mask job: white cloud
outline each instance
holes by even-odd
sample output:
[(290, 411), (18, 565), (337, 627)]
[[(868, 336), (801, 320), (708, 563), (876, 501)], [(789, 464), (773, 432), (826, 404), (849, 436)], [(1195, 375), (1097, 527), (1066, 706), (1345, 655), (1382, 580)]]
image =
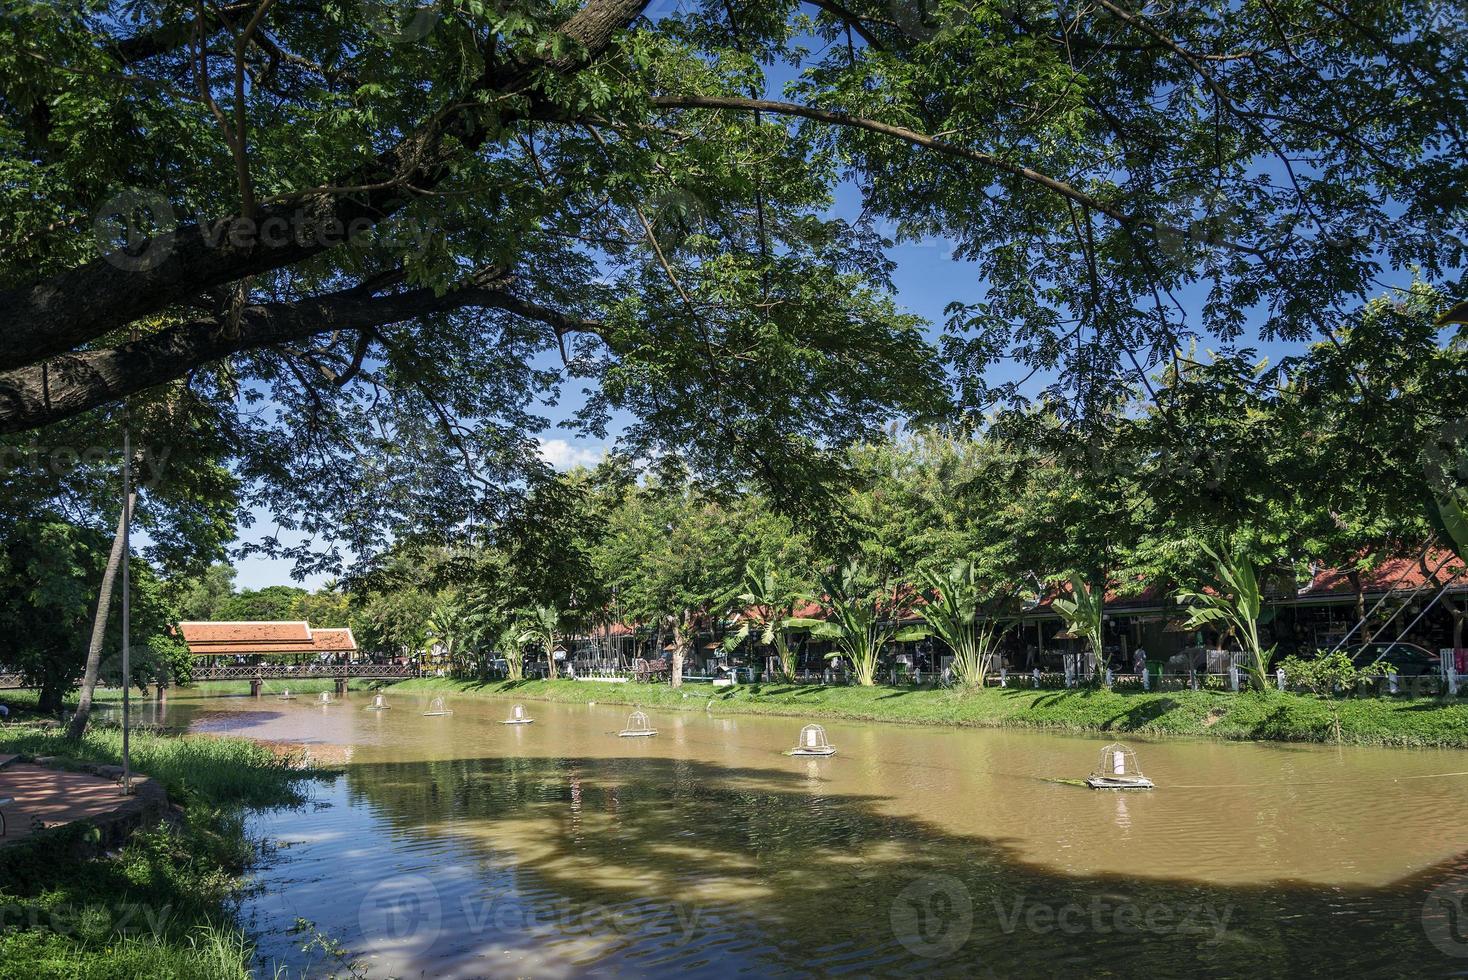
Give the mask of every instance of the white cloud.
[(563, 471), (579, 466), (594, 467), (605, 457), (605, 451), (603, 447), (572, 443), (565, 439), (557, 438), (549, 439), (538, 437), (540, 456), (556, 470)]

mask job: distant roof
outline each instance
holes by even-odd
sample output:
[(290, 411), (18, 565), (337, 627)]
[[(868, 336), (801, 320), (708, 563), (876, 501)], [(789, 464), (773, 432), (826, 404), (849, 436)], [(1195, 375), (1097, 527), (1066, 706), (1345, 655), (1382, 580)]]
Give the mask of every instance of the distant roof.
[(190, 621), (180, 623), (179, 627), (191, 655), (198, 656), (269, 653), (354, 652), (358, 648), (351, 630), (346, 628), (327, 628), (313, 630), (306, 621)]
[[(1424, 587), (1440, 588), (1465, 573), (1464, 562), (1450, 550), (1433, 548), (1420, 560), (1414, 557), (1399, 557), (1386, 559), (1370, 571), (1359, 573), (1363, 593), (1379, 593), (1391, 591), (1409, 591)], [(1330, 568), (1317, 570), (1309, 583), (1299, 591), (1300, 599), (1354, 592), (1348, 570)]]

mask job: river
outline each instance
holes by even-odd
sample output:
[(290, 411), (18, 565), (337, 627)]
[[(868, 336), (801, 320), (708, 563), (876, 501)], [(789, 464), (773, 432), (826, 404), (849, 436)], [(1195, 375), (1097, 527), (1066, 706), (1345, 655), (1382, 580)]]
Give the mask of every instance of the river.
[(865, 973), (982, 976), (1457, 976), (1468, 970), (1468, 901), (1468, 752), (1183, 741), (1130, 741), (1155, 791), (1097, 792), (1062, 781), (1088, 774), (1105, 737), (827, 722), (833, 758), (788, 757), (803, 720), (649, 711), (656, 738), (617, 738), (629, 707), (526, 703), (534, 724), (507, 727), (508, 702), (450, 697), (451, 715), (425, 717), (428, 698), (386, 692), (388, 710), (371, 711), (362, 692), (330, 706), (265, 697), (179, 697), (167, 703), (164, 720), (194, 730), (315, 744), (323, 758), (346, 758), (345, 773), (314, 787), (310, 806), (253, 814), (248, 830), (266, 843), (266, 856), (240, 912), (258, 944), (262, 976), (278, 966), (314, 976), (355, 968), (368, 976), (695, 976)]

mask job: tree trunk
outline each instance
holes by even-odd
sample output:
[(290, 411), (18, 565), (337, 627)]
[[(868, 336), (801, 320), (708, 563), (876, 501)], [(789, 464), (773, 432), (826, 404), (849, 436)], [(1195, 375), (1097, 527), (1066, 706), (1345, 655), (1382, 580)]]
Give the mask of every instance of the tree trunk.
[[(104, 570), (80, 693), (78, 708), (67, 728), (66, 734), (69, 739), (79, 739), (85, 731), (93, 702), (94, 690), (97, 683), (102, 650), (115, 580), (122, 561), (124, 524), (135, 505), (137, 493), (129, 494), (126, 511), (120, 517), (107, 565)], [(129, 683), (129, 679), (123, 678), (123, 684)]]
[(1366, 622), (1365, 600), (1361, 577), (1358, 571), (1354, 570), (1348, 573), (1348, 579), (1353, 589), (1355, 597), (1355, 610), (1362, 644), (1370, 643), (1373, 639)]
[(1452, 643), (1454, 650), (1462, 648), (1463, 644), (1464, 621), (1468, 616), (1468, 608), (1459, 605), (1450, 606), (1453, 623)]
[(689, 643), (689, 639), (681, 624), (676, 621), (673, 625), (673, 636), (674, 650), (672, 655), (670, 683), (673, 688), (681, 687), (683, 682), (682, 672), (686, 653)]
[(552, 634), (549, 640), (546, 650), (548, 664), (547, 673), (547, 678), (551, 680), (557, 679), (557, 671), (555, 659), (555, 647), (557, 643), (556, 637)]

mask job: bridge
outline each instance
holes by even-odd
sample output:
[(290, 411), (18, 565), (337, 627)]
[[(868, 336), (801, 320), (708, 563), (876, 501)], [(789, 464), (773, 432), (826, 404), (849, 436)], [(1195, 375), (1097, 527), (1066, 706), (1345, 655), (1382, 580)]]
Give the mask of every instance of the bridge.
[[(250, 681), (253, 694), (258, 694), (260, 683), (269, 680), (335, 680), (338, 692), (344, 692), (348, 681), (354, 678), (376, 678), (390, 680), (401, 680), (416, 676), (420, 673), (409, 665), (361, 663), (309, 664), (299, 665), (277, 664), (211, 666), (194, 666), (192, 673), (192, 681)], [(29, 686), (20, 673), (0, 673), (0, 689), (17, 689)]]
[(413, 666), (394, 664), (354, 663), (319, 664), (271, 664), (211, 666), (194, 666), (192, 673), (192, 681), (250, 681), (252, 695), (259, 695), (262, 682), (268, 680), (280, 681), (328, 679), (335, 681), (337, 693), (345, 693), (348, 680), (355, 678), (370, 678), (401, 680), (417, 676), (420, 672)]

